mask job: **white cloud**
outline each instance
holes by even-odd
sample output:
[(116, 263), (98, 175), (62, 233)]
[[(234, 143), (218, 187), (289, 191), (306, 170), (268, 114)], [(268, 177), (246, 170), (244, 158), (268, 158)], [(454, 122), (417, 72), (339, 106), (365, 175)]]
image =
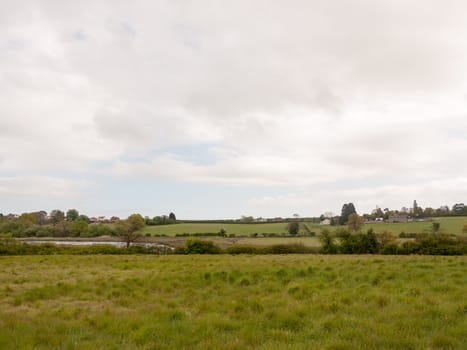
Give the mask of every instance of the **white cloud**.
[(92, 185), (89, 181), (77, 180), (72, 180), (65, 178), (46, 176), (16, 176), (14, 177), (0, 177), (0, 194), (5, 197), (10, 196), (42, 197), (45, 198), (78, 198), (83, 190), (88, 188)]
[(410, 207), (415, 199), (420, 206), (436, 208), (445, 205), (451, 206), (455, 203), (464, 202), (467, 195), (467, 177), (456, 177), (447, 179), (399, 185), (386, 185), (375, 187), (358, 187), (350, 189), (318, 188), (314, 191), (300, 192), (294, 192), (276, 196), (266, 196), (250, 198), (247, 208), (270, 216), (284, 214), (292, 215), (286, 210), (299, 210), (302, 216), (319, 215), (331, 210), (334, 214), (339, 215), (342, 204), (350, 202), (354, 203), (359, 213), (369, 213), (377, 207), (394, 209), (398, 210), (404, 207)]
[[(465, 14), (466, 2), (406, 1), (283, 1), (190, 2), (168, 1), (82, 1), (71, 4), (51, 0), (4, 3), (0, 17), (0, 164), (2, 172), (28, 181), (28, 174), (46, 174), (52, 171), (120, 176), (136, 181), (141, 178), (166, 179), (188, 182), (288, 187), (294, 193), (299, 188), (311, 189), (333, 183), (350, 191), (366, 182), (385, 182), (386, 186), (403, 183), (430, 183), (439, 179), (452, 179), (467, 172), (467, 165), (461, 161), (467, 150), (467, 51)], [(201, 144), (207, 148), (203, 162), (176, 151), (178, 146), (195, 147)]]

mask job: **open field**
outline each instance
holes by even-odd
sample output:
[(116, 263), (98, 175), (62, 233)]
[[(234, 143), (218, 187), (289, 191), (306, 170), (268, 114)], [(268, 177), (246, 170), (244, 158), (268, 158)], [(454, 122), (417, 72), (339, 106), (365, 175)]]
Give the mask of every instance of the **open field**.
[(238, 245), (265, 246), (269, 246), (281, 244), (302, 244), (308, 247), (322, 247), (319, 238), (315, 237), (269, 237), (264, 238), (262, 237), (258, 238), (243, 238), (239, 239), (236, 243)]
[(0, 258), (0, 349), (332, 349), (467, 349), (467, 308), (467, 257), (394, 256), (331, 256), (309, 255), (267, 256), (223, 256), (29, 256)]
[[(432, 222), (428, 221), (424, 222), (395, 223), (367, 224), (364, 227), (365, 230), (370, 228), (374, 229), (375, 233), (380, 233), (386, 230), (391, 232), (397, 235), (402, 232), (409, 233), (419, 233), (430, 232), (432, 226)], [(461, 234), (463, 226), (467, 223), (467, 217), (443, 217), (439, 218), (434, 218), (433, 222), (440, 222), (441, 231), (448, 234)]]
[(166, 225), (152, 226), (146, 226), (142, 231), (143, 233), (160, 234), (164, 234), (170, 236), (174, 236), (177, 234), (182, 234), (186, 233), (190, 234), (201, 233), (218, 233), (221, 229), (225, 230), (227, 235), (231, 234), (240, 235), (245, 235), (250, 236), (251, 234), (258, 233), (258, 234), (265, 233), (285, 234), (287, 225), (286, 223), (239, 224), (197, 223), (183, 223), (179, 224)]
[[(264, 233), (287, 234), (287, 223), (271, 223), (249, 224), (229, 224), (207, 223), (183, 223), (181, 224), (155, 226), (147, 226), (142, 230), (143, 234), (148, 233), (152, 235), (160, 234), (164, 234), (168, 236), (173, 236), (186, 233), (190, 234), (201, 233), (217, 233), (222, 229), (226, 230), (227, 235), (232, 234), (249, 236), (255, 233), (260, 235)], [(430, 230), (432, 226), (432, 222), (428, 221), (424, 222), (394, 223), (368, 224), (363, 227), (363, 231), (372, 227), (376, 233), (380, 233), (386, 230), (398, 235), (402, 232), (409, 233), (422, 233)], [(442, 231), (446, 233), (460, 234), (463, 226), (467, 221), (467, 217), (445, 217), (441, 218), (435, 218), (434, 221), (440, 222)], [(340, 226), (323, 226), (318, 224), (306, 223), (310, 230), (318, 234), (325, 228), (333, 230)]]

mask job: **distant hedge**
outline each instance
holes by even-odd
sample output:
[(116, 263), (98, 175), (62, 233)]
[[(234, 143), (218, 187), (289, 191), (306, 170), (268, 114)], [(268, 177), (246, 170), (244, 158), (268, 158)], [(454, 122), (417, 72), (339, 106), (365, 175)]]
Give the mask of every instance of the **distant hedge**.
[(0, 241), (0, 255), (83, 255), (106, 254), (120, 255), (133, 254), (165, 254), (170, 253), (170, 251), (161, 247), (155, 247), (133, 246), (127, 249), (104, 244), (84, 246), (75, 246), (57, 245), (52, 243), (34, 244), (19, 243), (15, 244), (6, 244)]
[[(327, 254), (369, 254), (402, 255), (414, 254), (425, 255), (467, 255), (467, 238), (449, 235), (437, 234), (429, 234), (419, 235), (413, 240), (404, 242), (400, 245), (395, 242), (382, 243), (372, 231), (365, 234), (342, 234), (338, 237), (327, 236), (327, 241), (322, 243), (323, 247), (308, 247), (301, 244), (279, 244), (268, 246), (234, 245), (224, 249), (221, 248), (211, 241), (196, 239), (187, 240), (185, 246), (173, 250), (166, 247), (152, 246), (148, 247), (142, 246), (132, 246), (127, 249), (104, 244), (85, 246), (77, 246), (57, 245), (52, 243), (34, 244), (21, 243), (10, 237), (0, 237), (0, 255), (41, 255), (60, 254), (81, 255), (104, 254), (168, 254), (172, 253), (179, 254), (314, 254), (318, 253)], [(335, 238), (339, 242), (334, 242)]]

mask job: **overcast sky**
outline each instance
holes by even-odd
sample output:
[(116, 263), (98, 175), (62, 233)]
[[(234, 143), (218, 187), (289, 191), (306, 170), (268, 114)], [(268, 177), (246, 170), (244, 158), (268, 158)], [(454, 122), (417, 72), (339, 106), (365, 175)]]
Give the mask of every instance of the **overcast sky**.
[(466, 0), (408, 0), (204, 1), (99, 1), (0, 0), (0, 209), (2, 213), (75, 208), (86, 215), (126, 216), (135, 212), (150, 216), (175, 212), (178, 218), (237, 218), (242, 215), (265, 216), (318, 216), (325, 212), (339, 213), (343, 203), (353, 202), (361, 214), (377, 207), (398, 209), (411, 206), (415, 198), (421, 207), (448, 205), (467, 201), (467, 6)]

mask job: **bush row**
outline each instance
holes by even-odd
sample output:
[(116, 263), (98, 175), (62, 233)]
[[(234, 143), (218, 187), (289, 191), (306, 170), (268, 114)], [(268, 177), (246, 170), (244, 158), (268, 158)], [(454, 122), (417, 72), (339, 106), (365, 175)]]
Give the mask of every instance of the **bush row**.
[(187, 240), (185, 247), (181, 247), (176, 249), (175, 253), (180, 254), (219, 254), (223, 253), (232, 254), (307, 254), (318, 253), (319, 248), (307, 247), (302, 244), (280, 244), (269, 246), (264, 246), (236, 245), (223, 249), (214, 244), (213, 242), (201, 240)]
[(323, 231), (321, 238), (322, 247), (320, 252), (326, 254), (334, 254), (338, 253), (345, 254), (380, 254), (403, 255), (411, 254), (432, 255), (463, 255), (467, 254), (467, 238), (453, 235), (439, 234), (432, 233), (428, 234), (416, 234), (414, 241), (406, 241), (399, 245), (388, 232), (378, 236), (370, 229), (366, 234), (360, 233), (354, 234), (344, 231), (338, 232), (337, 236), (333, 236), (327, 231)]
[(52, 225), (34, 225), (24, 228), (14, 222), (7, 222), (0, 225), (0, 233), (10, 233), (15, 237), (95, 237), (109, 235), (115, 235), (116, 233), (115, 229), (112, 225), (104, 224), (87, 224), (86, 222), (78, 221), (69, 223), (63, 222), (59, 225), (54, 226)]
[(127, 249), (104, 244), (100, 245), (80, 246), (76, 246), (56, 245), (52, 243), (34, 244), (27, 244), (23, 243), (15, 244), (8, 244), (0, 243), (0, 255), (84, 255), (107, 254), (117, 255), (128, 254), (164, 254), (170, 251), (160, 247), (156, 247), (132, 246)]
[(173, 251), (163, 247), (149, 246), (132, 246), (127, 249), (104, 244), (87, 246), (76, 246), (56, 245), (52, 243), (36, 244), (27, 244), (18, 242), (12, 238), (1, 238), (0, 243), (0, 255), (38, 255), (61, 254), (81, 255), (92, 254), (166, 254), (170, 253), (181, 254), (313, 254), (317, 253), (328, 254), (376, 254), (405, 255), (409, 254), (432, 255), (467, 255), (467, 239), (454, 236), (427, 234), (423, 236), (419, 236), (413, 241), (408, 241), (399, 245), (393, 241), (382, 242), (371, 232), (366, 234), (350, 234), (339, 238), (340, 243), (335, 243), (333, 239), (325, 236), (321, 238), (323, 243), (321, 248), (313, 247), (307, 247), (302, 244), (280, 244), (268, 246), (259, 246), (237, 245), (222, 249), (212, 242), (198, 239), (187, 240), (185, 246), (177, 248)]

